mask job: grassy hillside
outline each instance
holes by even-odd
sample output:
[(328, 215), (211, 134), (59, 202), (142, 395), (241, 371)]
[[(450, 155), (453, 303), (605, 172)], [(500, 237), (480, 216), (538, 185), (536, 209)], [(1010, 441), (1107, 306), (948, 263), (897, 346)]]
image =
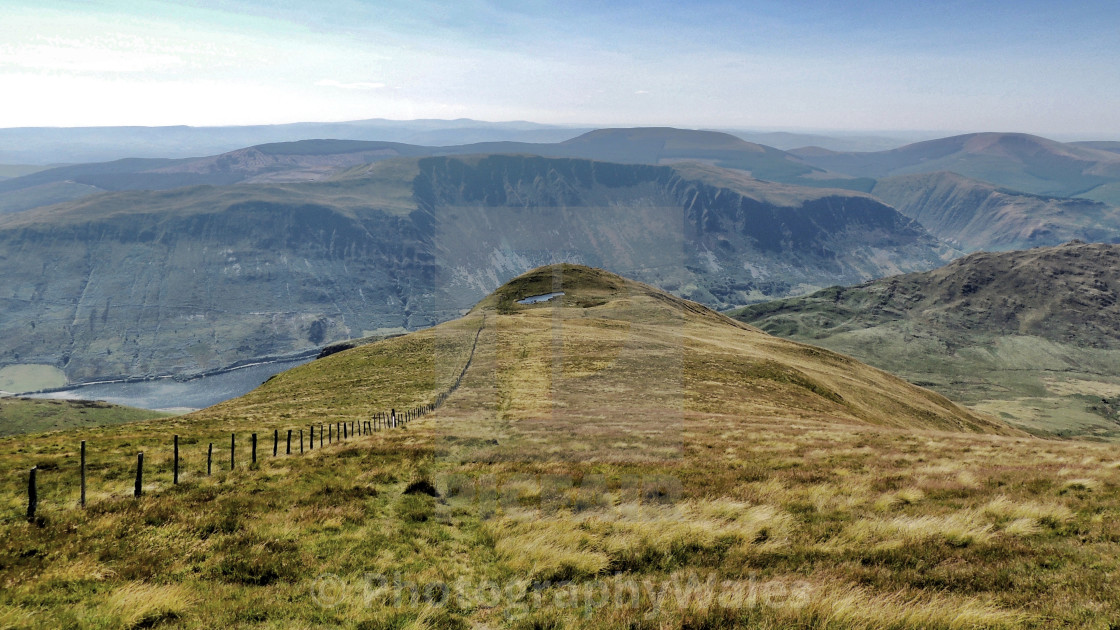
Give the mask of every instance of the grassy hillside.
[[(448, 628), (478, 626), (524, 628), (997, 628), (1096, 627), (1120, 613), (1116, 583), (1105, 578), (1120, 567), (1116, 454), (1104, 446), (959, 430), (1007, 431), (930, 394), (832, 353), (776, 339), (697, 306), (619, 278), (583, 268), (555, 267), (519, 278), (455, 323), (343, 352), (279, 376), (245, 398), (182, 418), (0, 441), (3, 458), (0, 623), (34, 627), (241, 627)], [(456, 376), (476, 348), (461, 388), (436, 412), (406, 426), (304, 453), (274, 457), (265, 438), (257, 465), (247, 466), (247, 433), (261, 434), (429, 401)], [(21, 492), (29, 465), (39, 464), (44, 518), (34, 525), (23, 522)], [(80, 438), (91, 444), (91, 507), (76, 510), (75, 449)], [(127, 498), (136, 450), (145, 450), (148, 487), (142, 500)], [(184, 456), (182, 484), (170, 487), (170, 434), (179, 434)], [(230, 431), (238, 433), (240, 463), (234, 472), (223, 470)], [(561, 301), (519, 306), (520, 297), (561, 290)], [(219, 448), (214, 477), (204, 476), (205, 448), (212, 440)]]
[(1120, 391), (1120, 334), (1117, 302), (1120, 297), (1120, 246), (1074, 243), (1063, 246), (997, 254), (981, 253), (962, 258), (939, 270), (889, 278), (853, 287), (828, 289), (806, 297), (751, 306), (734, 313), (735, 317), (781, 336), (806, 341), (853, 356), (1034, 431), (1116, 438), (1120, 433), (1120, 419), (1114, 402)]
[[(413, 361), (404, 371), (414, 387), (433, 391), (465, 361), (464, 338), (483, 325), (476, 373), (491, 369), (495, 400), (487, 401), (503, 419), (576, 413), (570, 420), (584, 425), (606, 416), (614, 423), (644, 422), (647, 411), (672, 407), (680, 412), (708, 410), (756, 416), (795, 413), (800, 417), (886, 425), (1010, 433), (1008, 427), (950, 404), (946, 399), (836, 354), (767, 336), (696, 304), (603, 271), (559, 264), (518, 277), (481, 302), (466, 318), (391, 341), (350, 351), (285, 372), (246, 396), (199, 412), (197, 417), (240, 417), (251, 423), (298, 410), (327, 418), (354, 416), (383, 396), (380, 388), (368, 386), (373, 375), (382, 374), (381, 363), (407, 356)], [(565, 292), (557, 304), (519, 305), (514, 299), (553, 291), (554, 282)], [(398, 393), (403, 402), (421, 395), (405, 390)]]
[(0, 436), (7, 436), (101, 426), (162, 418), (170, 414), (121, 406), (98, 401), (48, 400), (0, 397)]

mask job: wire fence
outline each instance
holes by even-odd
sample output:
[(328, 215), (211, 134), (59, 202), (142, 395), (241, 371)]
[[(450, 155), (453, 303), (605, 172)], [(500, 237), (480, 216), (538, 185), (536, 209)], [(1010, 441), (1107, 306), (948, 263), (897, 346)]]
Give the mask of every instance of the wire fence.
[[(272, 433), (271, 457), (276, 458), (302, 455), (356, 438), (401, 428), (414, 421), (439, 409), (460, 386), (472, 363), (483, 326), (479, 326), (470, 353), (462, 369), (449, 387), (435, 396), (431, 402), (401, 410), (377, 411), (366, 418), (328, 423), (311, 423), (297, 427), (275, 428)], [(238, 432), (231, 432), (229, 439), (228, 456), (215, 450), (216, 442), (208, 441), (206, 449), (206, 477), (212, 476), (216, 470), (236, 471), (239, 456), (244, 457), (244, 452), (239, 453)], [(34, 465), (27, 474), (27, 506), (26, 519), (35, 523), (40, 514), (40, 473), (49, 472)], [(81, 440), (78, 466), (79, 492), (78, 508), (87, 506), (87, 440)], [(139, 451), (136, 456), (135, 473), (132, 496), (139, 499), (146, 491), (160, 490), (144, 483), (144, 451)], [(170, 441), (171, 451), (172, 485), (179, 485), (181, 468), (180, 447), (180, 435), (173, 434)], [(250, 466), (257, 464), (259, 456), (267, 456), (267, 442), (264, 454), (259, 453), (261, 445), (258, 433), (250, 433), (248, 451)], [(198, 438), (191, 438), (191, 444), (198, 444)], [(50, 473), (58, 469), (51, 467)]]

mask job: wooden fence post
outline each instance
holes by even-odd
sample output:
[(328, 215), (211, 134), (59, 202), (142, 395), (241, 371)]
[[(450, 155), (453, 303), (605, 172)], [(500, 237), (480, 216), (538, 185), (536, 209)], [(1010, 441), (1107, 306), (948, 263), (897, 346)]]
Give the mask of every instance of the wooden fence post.
[(34, 466), (30, 469), (28, 481), (28, 499), (27, 518), (29, 522), (34, 520), (37, 508), (38, 501), (37, 484), (37, 466)]
[(320, 423), (319, 440), (320, 448), (324, 447), (323, 446), (324, 433), (323, 430), (323, 423)]
[(273, 455), (275, 458), (278, 454), (278, 429), (274, 429), (274, 444)]
[(334, 425), (328, 425), (328, 444), (329, 444), (333, 443), (334, 429)]
[(235, 468), (235, 433), (231, 433), (230, 452), (230, 469), (232, 472)]
[(212, 470), (212, 462), (213, 446), (213, 442), (210, 442), (208, 447), (207, 462), (207, 477), (211, 476)]
[(257, 448), (257, 434), (253, 433), (251, 436), (251, 464), (256, 464), (257, 460), (256, 454)]
[(179, 472), (179, 436), (174, 434), (174, 444), (173, 467), (173, 484), (178, 484)]
[(291, 455), (291, 446), (292, 430), (288, 428), (287, 432), (286, 451), (286, 455)]
[(86, 505), (86, 440), (81, 440), (80, 459), (80, 504), (83, 509)]
[[(300, 454), (304, 454), (304, 436), (302, 428), (300, 430)], [(313, 430), (313, 425), (312, 428)]]
[[(315, 439), (314, 424), (309, 425), (310, 429), (310, 433), (309, 450), (314, 450), (314, 437)], [(301, 438), (301, 454), (302, 452), (302, 436)], [(301, 437), (302, 435), (302, 428), (301, 430)]]
[(343, 439), (345, 439), (349, 436), (347, 431), (348, 429), (347, 424), (349, 423), (344, 422), (342, 423)]
[(139, 452), (137, 458), (137, 465), (134, 492), (134, 497), (138, 498), (142, 495), (143, 475), (143, 452)]

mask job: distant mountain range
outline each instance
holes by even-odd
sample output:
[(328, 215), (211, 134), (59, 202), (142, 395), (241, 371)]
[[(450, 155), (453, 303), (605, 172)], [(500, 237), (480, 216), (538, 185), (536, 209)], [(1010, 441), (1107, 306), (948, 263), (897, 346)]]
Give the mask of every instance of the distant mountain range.
[(895, 175), (947, 171), (1013, 190), (1035, 194), (1066, 197), (1078, 196), (1113, 203), (1118, 202), (1115, 185), (1120, 178), (1120, 154), (1104, 148), (1114, 143), (1062, 143), (1032, 135), (1016, 133), (976, 133), (916, 143), (886, 151), (859, 153), (844, 153), (815, 148), (796, 149), (790, 152), (819, 167), (852, 176), (878, 179)]
[(467, 119), (398, 121), (382, 119), (342, 122), (306, 122), (287, 124), (207, 127), (174, 126), (154, 127), (0, 128), (0, 164), (46, 164), (100, 162), (129, 158), (183, 158), (219, 154), (254, 145), (324, 138), (382, 141), (432, 146), (453, 145), (489, 141), (558, 142), (584, 133), (591, 128), (548, 125), (529, 122), (490, 122)]
[[(263, 355), (281, 354), (371, 332), (425, 326), (453, 317), (505, 280), (535, 266), (563, 259), (618, 270), (719, 308), (938, 265), (954, 254), (916, 223), (866, 194), (761, 182), (736, 171), (695, 163), (676, 166), (628, 165), (567, 158), (491, 155), (390, 159), (345, 170), (316, 182), (243, 184), (105, 193), (71, 203), (0, 215), (0, 274), (6, 279), (0, 295), (0, 364), (54, 364), (70, 379), (196, 371)], [(229, 169), (242, 176), (256, 167), (232, 162)]]
[[(1061, 143), (1025, 134), (976, 134), (926, 141), (878, 152), (844, 153), (808, 146), (787, 152), (726, 133), (665, 128), (598, 129), (558, 142), (495, 141), (455, 145), (429, 146), (381, 140), (308, 140), (258, 145), (207, 157), (131, 159), (48, 168), (29, 173), (26, 166), (7, 167), (8, 178), (0, 181), (0, 214), (79, 198), (102, 191), (137, 189), (159, 190), (191, 185), (305, 181), (326, 178), (344, 168), (388, 158), (499, 153), (566, 157), (635, 164), (665, 164), (699, 162), (747, 172), (757, 179), (814, 187), (841, 188), (869, 192), (923, 223), (934, 234), (964, 251), (1054, 245), (1072, 239), (1115, 242), (1120, 225), (1112, 209), (1120, 204), (1120, 142)], [(541, 128), (511, 125), (510, 130), (497, 124), (486, 128), (491, 136), (541, 132)], [(344, 132), (348, 129), (375, 130), (388, 121), (340, 124), (327, 129)], [(809, 136), (770, 134), (775, 140), (820, 139)], [(470, 121), (443, 121), (462, 124), (453, 131), (471, 130)], [(415, 126), (438, 125), (441, 121), (415, 121)]]
[(322, 179), (343, 168), (398, 157), (503, 153), (576, 158), (635, 164), (666, 164), (693, 161), (746, 171), (761, 179), (820, 187), (832, 186), (869, 190), (874, 181), (831, 175), (786, 152), (748, 142), (725, 133), (662, 128), (600, 129), (559, 143), (490, 142), (454, 146), (432, 147), (380, 141), (334, 140), (310, 140), (254, 146), (214, 156), (177, 159), (124, 159), (111, 162), (63, 166), (0, 181), (0, 212), (11, 212), (82, 197), (95, 192), (138, 189), (159, 190), (192, 185), (226, 185), (243, 182), (284, 182)]
[[(304, 122), (288, 124), (205, 127), (175, 126), (152, 127), (0, 128), (0, 177), (11, 176), (5, 172), (4, 165), (42, 165), (112, 161), (125, 158), (181, 158), (220, 154), (255, 145), (327, 138), (392, 142), (429, 146), (443, 146), (505, 141), (555, 144), (603, 126), (581, 126), (549, 125), (522, 121), (491, 122), (466, 119), (444, 120), (402, 120), (370, 119), (343, 122)], [(911, 134), (878, 134), (762, 132), (736, 129), (723, 130), (744, 140), (785, 150), (812, 145), (838, 151), (869, 151), (891, 149), (918, 139)]]
[[(625, 273), (716, 308), (729, 308), (899, 273), (932, 269), (967, 251), (1051, 245), (1072, 239), (1120, 241), (1120, 218), (1112, 204), (1089, 197), (1106, 196), (1120, 158), (1115, 142), (1064, 144), (1021, 134), (970, 134), (873, 153), (838, 153), (821, 149), (783, 151), (723, 133), (662, 128), (598, 129), (557, 142), (493, 142), (440, 146), (364, 140), (308, 140), (257, 145), (204, 158), (137, 158), (43, 169), (11, 168), (0, 186), (0, 270), (5, 278), (0, 366), (31, 363), (57, 366), (70, 380), (205, 370), (262, 355), (281, 354), (372, 331), (422, 327), (448, 319), (507, 279), (532, 266), (571, 260)], [(1077, 196), (1025, 192), (1003, 181), (1071, 191), (1091, 184)], [(513, 132), (541, 131), (530, 124)]]
[(937, 270), (890, 277), (846, 288), (837, 286), (807, 296), (754, 305), (735, 312), (735, 317), (775, 334), (842, 352), (1015, 422), (1031, 430), (1063, 434), (1074, 433), (1116, 437), (1120, 431), (1120, 245), (1073, 243), (1067, 245), (1012, 252), (971, 254)]

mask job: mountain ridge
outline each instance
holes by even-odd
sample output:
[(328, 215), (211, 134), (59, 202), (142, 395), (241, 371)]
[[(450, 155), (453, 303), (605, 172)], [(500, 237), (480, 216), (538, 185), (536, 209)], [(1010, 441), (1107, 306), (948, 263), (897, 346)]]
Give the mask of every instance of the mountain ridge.
[(878, 180), (870, 193), (922, 224), (934, 235), (967, 251), (984, 249), (1001, 251), (1059, 244), (1076, 239), (1095, 242), (1116, 242), (1120, 237), (1120, 217), (1117, 210), (1103, 203), (1087, 199), (1044, 196), (1018, 192), (952, 173), (938, 172), (894, 176)]
[(819, 167), (853, 176), (879, 178), (895, 175), (948, 171), (1015, 190), (1037, 194), (1071, 197), (1085, 194), (1100, 186), (1120, 180), (1120, 155), (1088, 146), (1062, 143), (1030, 134), (983, 132), (924, 141), (885, 151), (873, 152), (839, 152), (816, 149), (795, 149), (790, 152)]
[[(717, 166), (748, 171), (756, 178), (811, 185), (868, 190), (870, 182), (831, 175), (783, 151), (758, 145), (721, 132), (661, 128), (597, 129), (559, 143), (491, 142), (435, 147), (380, 141), (320, 139), (256, 145), (206, 157), (167, 160), (130, 158), (112, 162), (73, 165), (43, 170), (32, 174), (0, 181), (0, 213), (24, 210), (58, 200), (59, 195), (69, 194), (71, 200), (90, 193), (84, 190), (59, 188), (60, 183), (76, 183), (107, 191), (137, 189), (159, 190), (192, 185), (306, 181), (327, 178), (341, 169), (390, 158), (503, 153), (641, 164), (665, 164), (682, 161), (704, 161)], [(51, 185), (38, 196), (32, 192)]]
[(1017, 425), (1050, 434), (1120, 437), (1120, 417), (1107, 413), (1107, 402), (1120, 393), (1120, 245), (1075, 243), (1010, 252), (971, 254), (936, 270), (886, 278), (851, 287), (835, 287), (808, 296), (749, 306), (734, 313), (736, 318), (775, 334), (820, 345), (848, 354), (990, 412), (1013, 418)]
[(43, 363), (66, 370), (70, 380), (201, 370), (261, 355), (284, 354), (384, 329), (418, 328), (451, 318), (505, 280), (533, 267), (560, 259), (614, 268), (715, 306), (737, 305), (775, 295), (939, 265), (950, 253), (918, 224), (865, 194), (777, 185), (707, 166), (626, 165), (575, 159), (501, 156), (401, 158), (354, 168), (324, 181), (108, 193), (75, 202), (0, 216), (0, 267), (9, 281), (0, 299), (5, 309), (0, 364)]
[[(401, 337), (347, 350), (285, 372), (244, 397), (195, 413), (198, 418), (269, 415), (299, 400), (304, 413), (347, 413), (326, 410), (327, 401), (337, 399), (336, 388), (361, 373), (378, 382), (388, 377), (381, 366), (398, 362), (403, 351), (434, 364), (435, 368), (421, 367), (418, 374), (454, 373), (470, 348), (471, 368), (456, 395), (476, 410), (490, 407), (516, 431), (523, 424), (531, 436), (537, 417), (577, 424), (606, 416), (617, 422), (632, 422), (654, 408), (721, 414), (751, 413), (764, 417), (794, 416), (850, 423), (1014, 435), (1018, 432), (991, 418), (963, 409), (942, 397), (842, 355), (770, 336), (757, 329), (648, 285), (602, 270), (567, 263), (535, 268), (507, 282), (475, 305), (464, 317)], [(524, 306), (517, 301), (546, 292), (563, 293), (548, 301)], [(395, 388), (407, 391), (415, 386), (402, 383)], [(478, 338), (476, 351), (468, 340)]]

